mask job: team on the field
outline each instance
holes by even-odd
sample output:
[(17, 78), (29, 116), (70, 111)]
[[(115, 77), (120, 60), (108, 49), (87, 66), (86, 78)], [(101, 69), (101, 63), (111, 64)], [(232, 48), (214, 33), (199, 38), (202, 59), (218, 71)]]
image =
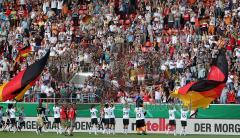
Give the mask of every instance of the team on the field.
[[(48, 115), (53, 114), (54, 120), (53, 125), (55, 130), (57, 134), (63, 134), (71, 136), (73, 135), (73, 131), (75, 126), (75, 122), (77, 113), (77, 109), (76, 104), (64, 104), (60, 106), (56, 103), (53, 108), (51, 113), (47, 103), (44, 108), (40, 102), (36, 109), (37, 114), (37, 118), (36, 123), (37, 121), (36, 134), (42, 134), (42, 132), (47, 132), (49, 125)], [(115, 117), (115, 108), (114, 103), (107, 103), (99, 110), (93, 105), (89, 108), (91, 119), (91, 124), (89, 134), (93, 134), (97, 135), (99, 131), (99, 125), (103, 125), (103, 130), (100, 132), (103, 134), (115, 134), (115, 126), (116, 122)], [(25, 126), (24, 108), (22, 108), (18, 111), (17, 108), (13, 104), (9, 104), (9, 105), (5, 113), (2, 107), (0, 107), (0, 128), (4, 131), (10, 131), (14, 132), (19, 131)], [(146, 130), (145, 117), (147, 113), (144, 108), (143, 103), (137, 104), (134, 110), (136, 118), (136, 128), (137, 134), (141, 134), (146, 135)], [(169, 116), (169, 121), (167, 133), (173, 132), (174, 135), (176, 135), (176, 119), (175, 114), (176, 110), (175, 107), (172, 105), (168, 106), (169, 110), (168, 112)], [(122, 117), (123, 133), (128, 135), (128, 130), (130, 114), (130, 108), (128, 104), (123, 106), (122, 113), (123, 113)], [(180, 117), (182, 129), (179, 135), (186, 135), (185, 129), (187, 125), (188, 109), (184, 106), (181, 110), (181, 119)], [(16, 113), (18, 112), (18, 117), (18, 121), (16, 121)], [(4, 115), (6, 116), (6, 121), (2, 120)]]

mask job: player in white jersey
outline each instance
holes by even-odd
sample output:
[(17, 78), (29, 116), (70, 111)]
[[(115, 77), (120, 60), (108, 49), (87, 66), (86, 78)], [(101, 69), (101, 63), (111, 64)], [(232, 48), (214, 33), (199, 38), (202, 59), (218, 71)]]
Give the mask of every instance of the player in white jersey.
[(94, 127), (94, 132), (96, 136), (97, 134), (98, 124), (98, 120), (97, 113), (98, 111), (95, 107), (95, 105), (92, 105), (90, 109), (91, 119), (91, 125), (89, 134), (91, 134), (92, 131), (93, 133), (93, 129)]
[(57, 102), (53, 107), (54, 118), (54, 122), (53, 122), (55, 126), (57, 134), (61, 134), (62, 133), (60, 127), (60, 122), (61, 124), (60, 117), (60, 108)]
[(187, 119), (189, 111), (188, 110), (186, 107), (182, 107), (181, 112), (181, 120), (180, 118), (181, 122), (182, 128), (180, 135), (181, 136), (182, 135), (186, 135), (186, 133), (185, 129), (187, 125)]
[(17, 109), (15, 108), (13, 104), (11, 104), (9, 111), (10, 119), (11, 129), (12, 127), (14, 134), (16, 132), (17, 128), (16, 117), (16, 113)]
[(172, 105), (170, 106), (169, 107), (169, 112), (168, 110), (169, 114), (169, 126), (167, 134), (169, 134), (171, 130), (174, 131), (174, 135), (176, 135), (176, 122), (175, 118), (176, 120), (175, 116), (175, 112), (176, 110), (174, 106)]
[(106, 134), (110, 134), (109, 127), (110, 120), (109, 109), (109, 105), (110, 104), (106, 103), (104, 109), (103, 108), (104, 114), (104, 121), (103, 119), (104, 125), (104, 129), (103, 134), (108, 133)]
[(143, 106), (143, 102), (144, 101), (140, 100), (141, 101), (136, 104), (137, 105), (135, 109), (136, 117), (136, 128), (138, 135), (141, 135), (141, 131), (143, 135), (146, 135), (146, 129), (145, 118), (146, 112), (144, 110)]
[(124, 129), (123, 133), (126, 134), (128, 133), (129, 117), (129, 115), (130, 109), (128, 105), (126, 105), (123, 109), (123, 131)]
[(114, 136), (115, 134), (115, 116), (114, 111), (115, 109), (114, 104), (110, 104), (109, 109), (110, 123), (109, 124), (110, 134), (112, 132)]

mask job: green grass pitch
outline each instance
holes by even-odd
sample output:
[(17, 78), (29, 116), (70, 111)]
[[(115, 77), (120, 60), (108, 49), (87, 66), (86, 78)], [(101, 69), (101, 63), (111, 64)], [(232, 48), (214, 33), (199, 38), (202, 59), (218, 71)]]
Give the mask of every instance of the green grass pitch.
[(229, 136), (211, 135), (193, 135), (181, 136), (177, 135), (177, 136), (161, 134), (154, 134), (142, 135), (130, 134), (126, 135), (122, 134), (110, 135), (104, 135), (100, 134), (96, 136), (92, 134), (92, 135), (87, 134), (89, 133), (74, 133), (74, 136), (70, 136), (58, 135), (55, 133), (44, 133), (41, 135), (36, 135), (36, 133), (34, 132), (16, 132), (15, 134), (6, 132), (0, 132), (0, 138), (124, 138), (128, 137), (129, 138), (179, 138), (177, 137), (182, 138), (239, 138), (239, 136)]

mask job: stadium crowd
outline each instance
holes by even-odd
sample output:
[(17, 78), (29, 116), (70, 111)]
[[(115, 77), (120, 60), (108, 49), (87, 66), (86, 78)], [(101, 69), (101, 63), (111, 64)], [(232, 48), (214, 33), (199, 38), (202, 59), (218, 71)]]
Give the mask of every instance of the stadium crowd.
[[(40, 97), (57, 98), (61, 100), (66, 100), (69, 98), (81, 98), (80, 93), (94, 93), (100, 97), (104, 96), (107, 99), (114, 99), (119, 102), (126, 98), (131, 102), (135, 97), (142, 96), (145, 102), (167, 103), (174, 99), (169, 98), (169, 93), (193, 80), (202, 79), (206, 78), (212, 61), (216, 56), (219, 48), (225, 48), (227, 52), (227, 57), (229, 65), (229, 75), (228, 80), (220, 98), (215, 101), (215, 103), (240, 103), (240, 82), (239, 78), (240, 72), (240, 1), (236, 0), (43, 0), (0, 0), (0, 54), (0, 78), (1, 84), (8, 81), (17, 73), (41, 57), (44, 53), (44, 49), (50, 48), (51, 51), (49, 63), (41, 78), (36, 84), (26, 95), (30, 95), (30, 93), (36, 93), (34, 98), (29, 98), (28, 101), (38, 101)], [(74, 83), (69, 83), (69, 80), (75, 72), (84, 72), (86, 68), (95, 75), (86, 79), (83, 89), (76, 88)], [(32, 52), (25, 58), (21, 59), (21, 63), (15, 63), (19, 48), (30, 44)], [(118, 83), (108, 84), (114, 80)], [(49, 102), (54, 101), (49, 98)]]

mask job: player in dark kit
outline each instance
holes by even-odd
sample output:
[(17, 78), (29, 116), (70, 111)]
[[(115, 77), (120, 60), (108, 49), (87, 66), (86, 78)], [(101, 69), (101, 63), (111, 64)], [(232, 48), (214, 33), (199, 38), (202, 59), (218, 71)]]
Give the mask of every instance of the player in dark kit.
[(39, 104), (36, 110), (37, 110), (37, 128), (36, 132), (37, 134), (41, 134), (42, 132), (42, 128), (44, 124), (44, 120), (43, 119), (45, 112), (45, 108), (42, 107), (42, 103), (39, 103)]
[(19, 117), (18, 124), (19, 122), (18, 128), (20, 132), (23, 126), (25, 127), (24, 114), (24, 109), (23, 106), (19, 112)]

